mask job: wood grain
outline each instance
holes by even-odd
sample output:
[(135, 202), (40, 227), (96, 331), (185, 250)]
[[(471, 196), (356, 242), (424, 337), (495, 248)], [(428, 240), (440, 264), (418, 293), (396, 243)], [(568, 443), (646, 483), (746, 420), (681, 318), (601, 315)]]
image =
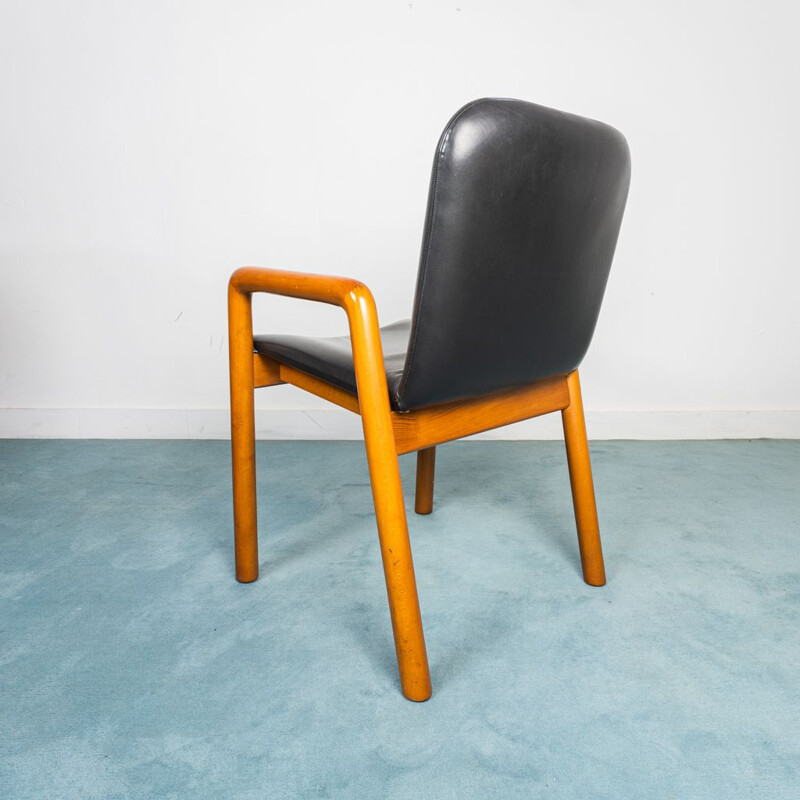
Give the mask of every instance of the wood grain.
[(500, 392), (484, 397), (455, 402), (407, 412), (393, 412), (392, 416), (397, 452), (401, 454), (419, 450), (543, 414), (564, 409), (569, 403), (569, 394), (565, 377), (556, 377), (543, 380), (531, 385)]
[(280, 366), (279, 362), (255, 352), (253, 352), (253, 361), (254, 387), (257, 388), (283, 384), (284, 382), (280, 376)]

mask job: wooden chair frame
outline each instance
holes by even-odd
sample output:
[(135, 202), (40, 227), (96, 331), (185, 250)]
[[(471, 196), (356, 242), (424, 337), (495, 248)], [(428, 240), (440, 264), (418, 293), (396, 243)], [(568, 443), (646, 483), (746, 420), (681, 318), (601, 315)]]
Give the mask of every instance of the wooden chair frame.
[[(244, 266), (232, 275), (228, 291), (232, 449), (236, 576), (241, 583), (258, 579), (257, 514), (255, 456), (254, 388), (285, 383), (295, 385), (361, 416), (402, 691), (409, 700), (425, 701), (432, 693), (397, 456), (417, 450), (416, 512), (424, 514), (432, 511), (436, 445), (546, 413), (561, 411), (584, 580), (595, 587), (606, 583), (578, 372), (482, 397), (405, 412), (392, 411), (389, 401), (376, 306), (370, 290), (363, 284), (351, 279)], [(251, 301), (258, 291), (342, 306), (347, 316), (352, 344), (357, 396), (304, 372), (254, 353)]]

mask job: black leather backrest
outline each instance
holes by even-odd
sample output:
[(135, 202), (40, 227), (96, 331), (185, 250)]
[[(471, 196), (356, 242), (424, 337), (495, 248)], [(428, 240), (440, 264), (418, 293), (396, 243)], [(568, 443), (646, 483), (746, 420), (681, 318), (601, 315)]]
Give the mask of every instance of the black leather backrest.
[(485, 394), (571, 371), (582, 361), (593, 335), (619, 231), (630, 179), (629, 151), (623, 135), (605, 124), (522, 101), (502, 99), (481, 99), (467, 105), (454, 116), (442, 134), (434, 160), (408, 356), (395, 401), (397, 408), (408, 409)]

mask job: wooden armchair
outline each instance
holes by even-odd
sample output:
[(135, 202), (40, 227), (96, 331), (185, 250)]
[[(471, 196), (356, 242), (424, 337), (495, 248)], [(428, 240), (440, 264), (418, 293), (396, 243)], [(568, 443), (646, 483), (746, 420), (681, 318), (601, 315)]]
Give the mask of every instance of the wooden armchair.
[[(601, 123), (516, 100), (482, 99), (463, 107), (446, 126), (435, 155), (413, 318), (381, 329), (370, 289), (356, 280), (252, 267), (237, 269), (228, 286), (236, 578), (245, 583), (258, 578), (254, 415), (253, 388), (290, 383), (361, 416), (402, 689), (405, 697), (419, 702), (431, 697), (431, 686), (397, 457), (417, 451), (416, 512), (426, 514), (432, 511), (436, 445), (538, 415), (561, 411), (584, 580), (594, 586), (606, 583), (577, 368), (591, 341), (607, 279), (628, 191), (631, 162), (623, 136)], [(347, 316), (350, 336), (331, 339), (252, 335), (251, 296), (260, 291), (342, 306)]]

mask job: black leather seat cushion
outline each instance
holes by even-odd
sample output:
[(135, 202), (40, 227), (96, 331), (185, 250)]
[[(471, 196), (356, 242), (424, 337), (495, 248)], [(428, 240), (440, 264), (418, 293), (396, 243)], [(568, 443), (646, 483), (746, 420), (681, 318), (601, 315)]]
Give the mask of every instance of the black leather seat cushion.
[[(255, 350), (260, 354), (301, 370), (349, 392), (356, 394), (356, 382), (350, 336), (320, 338), (286, 335), (258, 335), (253, 337)], [(397, 408), (396, 401), (406, 359), (411, 321), (406, 319), (381, 328), (380, 332), (388, 387), (392, 407)]]

